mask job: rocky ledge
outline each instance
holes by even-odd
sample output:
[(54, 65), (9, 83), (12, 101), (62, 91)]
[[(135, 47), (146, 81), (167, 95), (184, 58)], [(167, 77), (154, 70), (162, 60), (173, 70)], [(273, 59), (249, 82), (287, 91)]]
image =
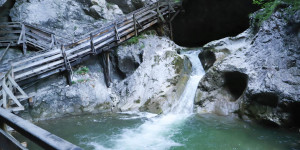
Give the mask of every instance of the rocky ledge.
[(287, 14), (283, 9), (279, 9), (266, 21), (257, 30), (253, 27), (236, 37), (231, 38), (227, 38), (212, 42), (204, 46), (204, 51), (198, 56), (204, 58), (202, 62), (205, 68), (209, 70), (199, 85), (195, 102), (198, 106), (198, 112), (202, 113), (211, 112), (223, 115), (228, 115), (232, 113), (237, 113), (241, 118), (245, 119), (250, 118), (262, 123), (275, 126), (296, 127), (300, 127), (300, 59), (300, 11), (294, 14)]

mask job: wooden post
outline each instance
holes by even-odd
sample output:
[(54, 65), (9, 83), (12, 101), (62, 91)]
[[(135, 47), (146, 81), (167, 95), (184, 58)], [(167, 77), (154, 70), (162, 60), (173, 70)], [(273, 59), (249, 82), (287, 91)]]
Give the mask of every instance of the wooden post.
[(136, 16), (134, 12), (133, 17), (134, 25), (135, 35), (136, 36), (138, 36), (138, 31), (136, 21)]
[(109, 52), (104, 52), (102, 56), (103, 64), (103, 68), (104, 72), (105, 80), (107, 87), (110, 87), (111, 82), (110, 71), (110, 65)]
[(90, 35), (90, 42), (91, 48), (93, 55), (96, 55), (97, 53), (94, 47), (93, 36), (91, 32)]
[(25, 56), (27, 52), (26, 39), (26, 33), (25, 26), (26, 25), (22, 24), (22, 35), (23, 33), (22, 37), (23, 41), (22, 39), (23, 47), (23, 53)]
[(117, 27), (117, 23), (115, 22), (114, 26), (116, 39), (118, 42), (120, 39)]
[(5, 91), (4, 88), (3, 88), (6, 81), (4, 80), (6, 80), (5, 77), (2, 79), (2, 96), (3, 104), (3, 108), (5, 108), (6, 110), (7, 106), (7, 96)]
[(0, 63), (2, 61), (7, 52), (9, 48), (12, 43), (9, 43), (9, 44), (5, 50), (0, 57)]
[(62, 45), (61, 48), (62, 53), (64, 61), (64, 63), (66, 71), (66, 76), (68, 85), (72, 85), (71, 72), (70, 67), (72, 67), (68, 65), (68, 62), (66, 54), (64, 49), (64, 45)]
[(173, 31), (172, 22), (175, 18), (180, 12), (180, 10), (178, 10), (172, 17), (169, 21), (170, 32), (171, 36), (170, 34), (171, 38), (171, 40), (175, 40), (173, 38)]
[(55, 38), (53, 34), (51, 34), (51, 38), (50, 49), (52, 49), (54, 47), (55, 43)]

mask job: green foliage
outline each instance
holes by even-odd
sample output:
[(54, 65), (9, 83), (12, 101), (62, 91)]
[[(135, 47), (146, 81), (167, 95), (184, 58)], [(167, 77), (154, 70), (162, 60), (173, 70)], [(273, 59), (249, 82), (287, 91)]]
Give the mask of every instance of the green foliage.
[(140, 38), (141, 39), (145, 39), (146, 37), (144, 35), (141, 35), (133, 37), (124, 43), (126, 45), (131, 45), (139, 43)]
[(84, 75), (88, 73), (89, 72), (89, 68), (85, 67), (87, 66), (83, 66), (81, 67), (76, 71), (74, 72), (77, 74)]
[(145, 44), (143, 42), (140, 46), (140, 49), (144, 49), (145, 48)]
[(263, 23), (262, 22), (270, 18), (270, 17), (274, 12), (279, 5), (284, 4), (290, 5), (292, 7), (288, 7), (287, 10), (290, 14), (292, 14), (296, 11), (300, 9), (300, 1), (298, 0), (253, 0), (253, 4), (255, 4), (261, 6), (262, 9), (263, 7), (263, 11), (257, 13), (254, 17), (259, 26)]

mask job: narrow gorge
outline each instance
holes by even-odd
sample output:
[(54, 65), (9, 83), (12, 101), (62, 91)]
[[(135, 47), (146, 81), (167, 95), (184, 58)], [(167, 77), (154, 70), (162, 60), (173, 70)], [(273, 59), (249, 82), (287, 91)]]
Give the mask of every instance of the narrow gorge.
[[(190, 150), (207, 149), (253, 149), (296, 150), (300, 148), (300, 2), (291, 0), (225, 0), (181, 0), (46, 0), (0, 0), (0, 106), (27, 121), (83, 149), (126, 150), (169, 150), (186, 149)], [(0, 124), (0, 131), (6, 132), (28, 149), (47, 149), (14, 128), (2, 118)], [(13, 88), (16, 84), (7, 84), (8, 90), (13, 89), (11, 94), (26, 94), (28, 97), (22, 99), (16, 96), (25, 110), (17, 111), (9, 109), (18, 105), (3, 85), (10, 81), (12, 77), (24, 92)], [(4, 149), (7, 144), (1, 140), (0, 149)], [(42, 40), (31, 38), (39, 34)], [(12, 41), (20, 32), (17, 42)], [(38, 70), (46, 66), (48, 70)], [(1, 77), (8, 77), (7, 81)], [(13, 27), (7, 30), (8, 25)]]

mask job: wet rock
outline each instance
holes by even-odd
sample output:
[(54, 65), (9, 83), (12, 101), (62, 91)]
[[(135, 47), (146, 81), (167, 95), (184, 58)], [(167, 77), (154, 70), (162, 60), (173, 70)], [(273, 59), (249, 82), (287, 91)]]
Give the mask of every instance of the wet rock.
[[(244, 115), (262, 123), (288, 127), (293, 126), (300, 127), (299, 120), (295, 117), (299, 117), (300, 103), (300, 81), (299, 68), (296, 64), (299, 57), (300, 40), (297, 38), (298, 32), (291, 32), (291, 27), (297, 26), (297, 22), (293, 21), (297, 13), (290, 16), (281, 9), (271, 16), (271, 18), (264, 22), (257, 32), (253, 36), (250, 33), (246, 41), (239, 44), (243, 47), (238, 49), (229, 42), (225, 44), (222, 40), (213, 42), (213, 44), (208, 44), (211, 50), (216, 49), (220, 49), (220, 44), (227, 48), (231, 53), (218, 61), (218, 57), (213, 67), (210, 68), (205, 76), (200, 83), (197, 93), (196, 103), (200, 106), (198, 112), (215, 112), (221, 109), (224, 115), (234, 112), (238, 112), (242, 116)], [(224, 85), (231, 86), (244, 87), (244, 88), (232, 90)], [(237, 72), (239, 76), (231, 74), (226, 76), (226, 72)], [(230, 106), (224, 109), (224, 100)], [(232, 78), (227, 83), (225, 78)], [(248, 77), (246, 83), (244, 75)], [(244, 86), (239, 86), (240, 84)]]
[[(178, 99), (183, 91), (186, 83), (189, 77), (189, 73), (191, 70), (191, 65), (188, 59), (185, 57), (177, 54), (176, 49), (180, 48), (167, 38), (154, 36), (155, 35), (150, 35), (143, 39), (139, 42), (145, 44), (142, 52), (143, 60), (137, 69), (128, 77), (121, 82), (116, 84), (115, 89), (116, 94), (120, 97), (120, 101), (117, 106), (123, 111), (129, 111), (127, 110), (136, 111), (144, 111), (161, 114), (163, 110), (167, 110), (171, 105), (174, 101)], [(126, 49), (129, 47), (122, 47), (118, 51)]]
[(128, 77), (129, 76), (138, 68), (143, 61), (143, 56), (145, 45), (145, 41), (142, 41), (137, 44), (126, 46), (122, 46), (118, 47), (117, 55), (118, 61), (118, 67), (120, 71)]

